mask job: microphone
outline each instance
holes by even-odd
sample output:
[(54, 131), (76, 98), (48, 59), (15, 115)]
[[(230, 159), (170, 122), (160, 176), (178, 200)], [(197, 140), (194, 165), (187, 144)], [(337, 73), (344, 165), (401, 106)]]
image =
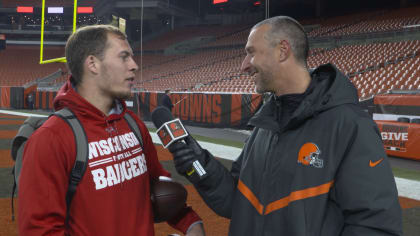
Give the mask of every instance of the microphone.
[[(187, 131), (180, 120), (174, 118), (170, 110), (163, 106), (159, 106), (155, 109), (154, 109), (151, 115), (152, 121), (157, 129), (157, 133), (160, 140), (164, 148), (168, 148), (172, 144), (176, 142), (183, 142), (188, 144), (184, 139), (189, 136)], [(194, 177), (201, 179), (205, 177), (207, 173), (202, 166), (198, 160), (195, 160), (192, 165), (192, 169), (186, 172), (187, 176)]]

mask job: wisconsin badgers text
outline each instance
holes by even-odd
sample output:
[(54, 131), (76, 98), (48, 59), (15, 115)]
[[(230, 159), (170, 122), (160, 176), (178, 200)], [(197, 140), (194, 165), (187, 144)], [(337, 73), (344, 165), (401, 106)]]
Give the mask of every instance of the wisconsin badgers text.
[(89, 143), (89, 165), (95, 186), (96, 190), (103, 189), (114, 185), (119, 184), (137, 177), (145, 173), (147, 170), (146, 160), (138, 141), (138, 140), (132, 131), (125, 134), (109, 138), (105, 140), (95, 141)]

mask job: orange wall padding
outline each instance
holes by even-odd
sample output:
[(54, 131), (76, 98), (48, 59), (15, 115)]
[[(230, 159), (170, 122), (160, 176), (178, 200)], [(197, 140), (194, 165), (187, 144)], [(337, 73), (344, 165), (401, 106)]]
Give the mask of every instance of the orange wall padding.
[[(230, 94), (208, 93), (172, 93), (169, 95), (174, 106), (172, 110), (173, 115), (189, 125), (212, 127), (245, 127), (248, 121), (260, 106), (262, 100), (261, 95), (247, 94)], [(140, 108), (141, 117), (145, 120), (150, 120), (152, 111), (159, 105), (164, 94), (163, 93), (143, 92), (137, 96), (139, 99), (138, 103)]]
[(419, 106), (420, 108), (420, 94), (386, 94), (382, 95), (376, 95), (374, 98), (374, 104), (380, 105), (384, 105), (405, 106)]
[(157, 98), (157, 94), (155, 93), (151, 93), (150, 96), (150, 112), (151, 112), (156, 108), (158, 103)]
[(54, 92), (50, 92), (49, 94), (48, 107), (51, 109), (53, 109), (53, 101), (55, 96)]
[(232, 101), (231, 108), (231, 123), (234, 125), (240, 124), (241, 118), (242, 106), (242, 95), (240, 94), (232, 94), (231, 103)]
[(256, 112), (257, 110), (257, 108), (259, 108), (262, 102), (262, 96), (259, 94), (252, 94), (252, 100), (250, 106), (250, 110), (252, 114)]
[(10, 95), (11, 95), (10, 91), (10, 87), (1, 87), (1, 94), (0, 107), (5, 108), (10, 108)]
[(41, 105), (44, 110), (46, 107), (47, 102), (46, 99), (47, 95), (46, 97), (46, 92), (42, 93), (42, 104)]

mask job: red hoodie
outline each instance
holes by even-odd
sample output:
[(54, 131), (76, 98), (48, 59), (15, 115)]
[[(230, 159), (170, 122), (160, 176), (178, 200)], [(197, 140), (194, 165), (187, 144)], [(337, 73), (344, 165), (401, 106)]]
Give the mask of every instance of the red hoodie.
[[(134, 115), (142, 134), (143, 148), (123, 118), (125, 112), (131, 112), (126, 109), (125, 102), (121, 101), (119, 114), (106, 115), (84, 99), (72, 87), (69, 81), (59, 91), (54, 101), (54, 109), (58, 110), (64, 107), (70, 108), (81, 122), (87, 135), (89, 146), (89, 159), (86, 171), (78, 186), (70, 206), (69, 228), (65, 228), (66, 206), (65, 196), (68, 188), (69, 176), (75, 162), (76, 148), (74, 136), (70, 127), (60, 118), (54, 116), (47, 120), (43, 126), (36, 130), (27, 143), (25, 148), (19, 186), (19, 198), (18, 213), (19, 235), (25, 236), (36, 235), (71, 235), (114, 236), (118, 235), (131, 236), (154, 236), (153, 214), (150, 196), (150, 179), (154, 179), (160, 176), (170, 176), (168, 172), (163, 169), (157, 158), (157, 153), (146, 126)], [(184, 233), (191, 224), (200, 220), (197, 214), (190, 208), (186, 208), (183, 215), (179, 216), (177, 222), (167, 222)]]

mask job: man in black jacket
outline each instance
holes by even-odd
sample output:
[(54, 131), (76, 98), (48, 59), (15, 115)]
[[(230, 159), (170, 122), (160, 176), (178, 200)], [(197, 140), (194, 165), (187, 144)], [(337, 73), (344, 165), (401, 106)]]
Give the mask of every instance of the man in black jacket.
[[(254, 129), (242, 152), (229, 171), (213, 158), (207, 150), (203, 150), (193, 138), (187, 138), (186, 144), (180, 142), (172, 145), (169, 150), (173, 153), (177, 171), (187, 177), (193, 184), (207, 204), (218, 214), (231, 219), (229, 236), (272, 236), (277, 235), (298, 236), (317, 235), (321, 236), (380, 235), (402, 235), (402, 218), (395, 181), (376, 124), (359, 106), (357, 91), (349, 79), (331, 64), (322, 65), (310, 72), (307, 65), (308, 50), (308, 40), (303, 28), (299, 23), (290, 17), (280, 16), (262, 21), (252, 28), (245, 48), (247, 54), (240, 69), (252, 76), (258, 93), (271, 93), (271, 96), (249, 123)], [(206, 174), (201, 178), (196, 178), (192, 167), (197, 165), (198, 160)]]
[(161, 105), (169, 109), (169, 111), (172, 111), (172, 108), (175, 106), (172, 103), (170, 96), (169, 98), (170, 90), (165, 90), (165, 92), (161, 99)]

